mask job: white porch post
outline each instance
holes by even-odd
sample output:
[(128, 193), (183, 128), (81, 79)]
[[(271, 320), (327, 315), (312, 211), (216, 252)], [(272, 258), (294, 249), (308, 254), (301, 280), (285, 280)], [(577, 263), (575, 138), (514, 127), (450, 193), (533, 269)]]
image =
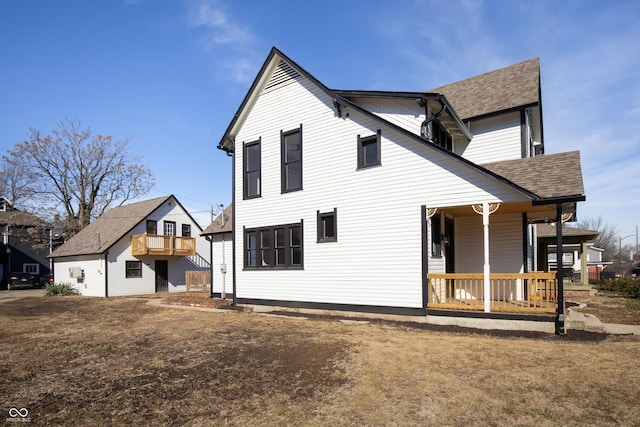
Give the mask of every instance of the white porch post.
[(488, 203), (484, 202), (482, 206), (483, 227), (484, 237), (484, 267), (483, 271), (484, 275), (484, 312), (490, 312), (491, 292), (489, 248), (489, 218), (490, 212)]

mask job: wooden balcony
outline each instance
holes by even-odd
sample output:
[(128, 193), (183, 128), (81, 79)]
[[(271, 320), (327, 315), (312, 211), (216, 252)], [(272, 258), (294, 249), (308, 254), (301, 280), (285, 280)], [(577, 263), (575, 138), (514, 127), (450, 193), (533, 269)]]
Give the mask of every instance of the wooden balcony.
[[(529, 273), (499, 274), (490, 274), (491, 292), (490, 311), (503, 312), (540, 312), (555, 313), (557, 306), (557, 287), (556, 272), (531, 272)], [(477, 274), (428, 274), (429, 286), (428, 307), (458, 310), (469, 310), (484, 311), (484, 276), (481, 272)]]
[(131, 255), (136, 256), (152, 255), (161, 256), (192, 256), (196, 255), (196, 238), (147, 234), (132, 235), (131, 246)]

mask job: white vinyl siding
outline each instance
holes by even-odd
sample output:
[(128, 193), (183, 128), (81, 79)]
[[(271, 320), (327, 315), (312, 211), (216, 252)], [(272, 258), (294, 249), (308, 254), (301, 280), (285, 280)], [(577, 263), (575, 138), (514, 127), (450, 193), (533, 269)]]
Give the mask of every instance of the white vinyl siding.
[(474, 135), (472, 140), (465, 148), (457, 144), (455, 152), (465, 158), (477, 164), (481, 164), (499, 161), (518, 159), (522, 158), (521, 125), (519, 111), (505, 115), (471, 122), (471, 133)]
[[(104, 255), (92, 255), (80, 257), (68, 257), (61, 260), (56, 260), (54, 264), (54, 275), (56, 283), (67, 283), (72, 285), (81, 295), (88, 296), (105, 296), (105, 270)], [(70, 269), (74, 269), (79, 268), (83, 270), (85, 275), (82, 279), (71, 277)]]
[(420, 107), (415, 100), (403, 100), (372, 98), (350, 98), (351, 101), (369, 111), (388, 121), (419, 136), (422, 123), (425, 119), (424, 111), (424, 107)]
[[(523, 265), (523, 243), (522, 218), (521, 214), (494, 214), (489, 217), (489, 258), (491, 273), (517, 273), (524, 272)], [(484, 248), (482, 215), (456, 218), (454, 224), (455, 246), (455, 259), (461, 261), (456, 263), (455, 273), (482, 273), (484, 263)]]
[[(331, 98), (302, 77), (296, 82), (259, 96), (236, 138), (235, 155), (236, 179), (242, 176), (242, 143), (262, 138), (262, 198), (243, 201), (241, 182), (236, 182), (236, 270), (237, 297), (244, 298), (420, 308), (422, 304), (421, 283), (421, 205), (435, 207), (468, 205), (473, 203), (522, 200), (522, 196), (512, 189), (421, 142), (416, 142), (348, 108), (349, 117), (338, 117)], [(248, 229), (283, 224), (304, 223), (304, 270), (244, 270), (241, 263), (244, 258), (243, 226)], [(297, 127), (302, 123), (304, 127), (304, 190), (285, 194), (280, 192), (280, 131)], [(382, 166), (357, 171), (357, 135), (374, 135), (381, 128)], [(317, 211), (324, 212), (336, 208), (340, 212), (339, 241), (329, 245), (316, 243)]]

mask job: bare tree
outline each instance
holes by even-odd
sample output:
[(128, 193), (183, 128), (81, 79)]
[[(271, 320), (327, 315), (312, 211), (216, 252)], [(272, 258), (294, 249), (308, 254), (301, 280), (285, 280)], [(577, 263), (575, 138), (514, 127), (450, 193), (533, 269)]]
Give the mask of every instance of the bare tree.
[(579, 221), (578, 222), (578, 227), (584, 229), (595, 231), (600, 233), (594, 241), (595, 246), (604, 250), (603, 256), (605, 260), (610, 260), (618, 256), (618, 240), (619, 232), (616, 227), (605, 223), (602, 217), (600, 216), (597, 218), (593, 218), (587, 217)]
[[(3, 157), (6, 171), (20, 171), (29, 182), (23, 189), (29, 198), (29, 204), (33, 207), (37, 206), (40, 213), (61, 214), (68, 235), (75, 233), (87, 225), (106, 210), (147, 193), (155, 183), (152, 172), (140, 163), (141, 157), (132, 155), (130, 149), (131, 139), (118, 140), (109, 135), (94, 134), (89, 128), (83, 129), (78, 121), (66, 119), (60, 122), (58, 129), (52, 131), (50, 135), (42, 135), (39, 130), (31, 128), (28, 134), (28, 140), (17, 144)], [(21, 194), (11, 196), (20, 199)], [(21, 182), (14, 177), (12, 182)]]

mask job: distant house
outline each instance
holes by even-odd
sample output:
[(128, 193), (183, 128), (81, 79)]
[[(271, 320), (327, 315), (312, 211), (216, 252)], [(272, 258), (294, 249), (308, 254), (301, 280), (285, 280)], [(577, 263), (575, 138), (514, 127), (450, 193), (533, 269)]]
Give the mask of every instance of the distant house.
[(397, 92), (330, 89), (278, 49), (272, 49), (217, 146), (233, 158), (233, 264), (234, 296), (237, 303), (420, 315), (443, 309), (470, 312), (557, 311), (558, 325), (563, 322), (562, 285), (553, 273), (539, 273), (535, 264), (535, 223), (553, 222), (576, 211), (578, 202), (585, 200), (579, 152), (544, 155), (539, 61), (534, 59), (426, 92)]
[[(580, 281), (582, 285), (587, 285), (591, 282), (600, 282), (600, 274), (606, 267), (611, 266), (612, 262), (603, 260), (603, 249), (594, 246), (593, 240), (599, 235), (599, 231), (588, 230), (574, 227), (563, 226), (563, 252), (561, 258), (566, 277), (572, 277), (574, 281)], [(558, 259), (555, 226), (548, 224), (539, 224), (537, 227), (539, 268), (556, 271), (558, 266)]]
[(233, 271), (233, 266), (232, 215), (232, 205), (229, 205), (214, 219), (210, 225), (206, 227), (202, 234), (209, 241), (211, 246), (212, 268), (211, 272), (213, 287), (211, 291), (213, 296), (226, 297), (232, 295)]
[(106, 212), (52, 253), (55, 279), (58, 283), (70, 283), (83, 295), (108, 297), (113, 296), (136, 295), (167, 291), (172, 292), (185, 291), (185, 275), (187, 271), (208, 271), (210, 267), (207, 242), (200, 234), (203, 230), (174, 196), (170, 195), (114, 208)]
[(49, 263), (46, 256), (49, 254), (48, 233), (49, 226), (42, 220), (33, 214), (15, 209), (9, 200), (4, 197), (0, 197), (0, 231), (2, 235), (0, 243), (0, 279), (4, 287), (9, 274), (15, 272), (26, 272), (36, 276), (49, 274)]

